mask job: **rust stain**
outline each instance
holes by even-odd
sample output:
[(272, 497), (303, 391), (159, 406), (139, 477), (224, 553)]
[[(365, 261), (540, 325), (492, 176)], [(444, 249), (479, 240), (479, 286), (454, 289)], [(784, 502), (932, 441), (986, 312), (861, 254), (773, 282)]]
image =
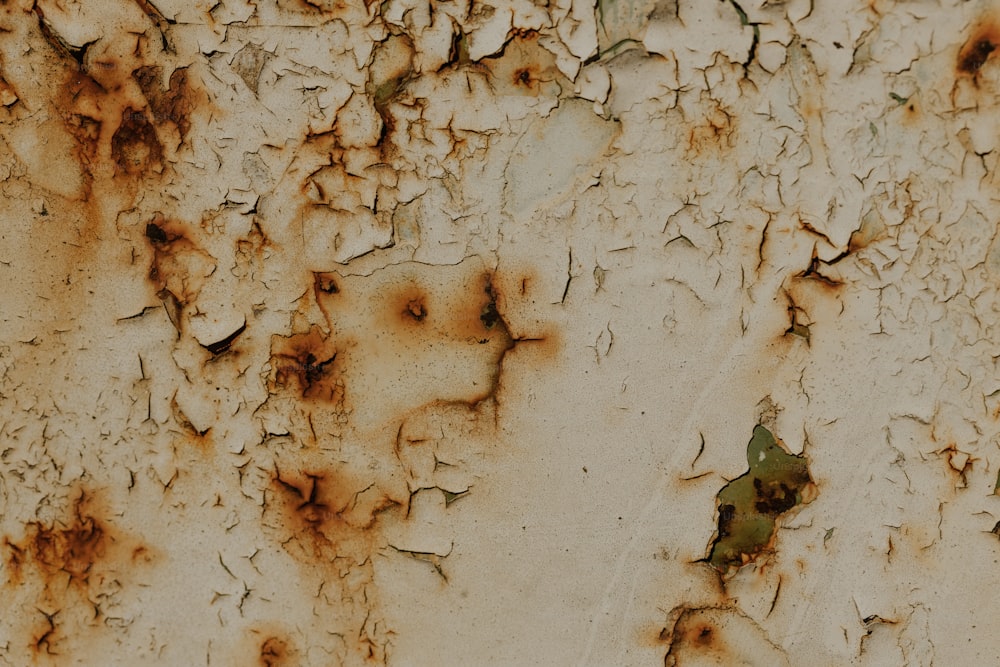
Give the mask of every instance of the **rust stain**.
[(215, 260), (192, 240), (193, 233), (190, 227), (175, 220), (170, 220), (161, 215), (157, 215), (145, 225), (144, 235), (153, 252), (148, 279), (166, 308), (171, 320), (180, 333), (184, 330), (181, 312), (186, 305), (196, 300), (205, 280), (215, 270)]
[[(302, 568), (302, 577), (312, 585), (318, 585), (322, 595), (334, 604), (338, 631), (351, 640), (344, 648), (356, 659), (382, 665), (386, 658), (387, 632), (379, 610), (379, 594), (375, 581), (375, 559), (388, 545), (382, 530), (382, 517), (392, 512), (399, 521), (404, 515), (407, 498), (393, 499), (364, 473), (347, 471), (346, 466), (322, 460), (322, 456), (293, 456), (294, 468), (275, 467), (265, 497), (262, 520), (265, 528), (285, 553)], [(279, 636), (264, 638), (260, 646), (260, 664), (298, 664), (291, 643)]]
[[(361, 374), (364, 367), (372, 366), (381, 369), (380, 393), (386, 418), (438, 400), (462, 400), (472, 405), (495, 394), (503, 356), (515, 343), (499, 310), (493, 274), (465, 262), (454, 267), (435, 267), (432, 271), (417, 264), (392, 265), (370, 276), (359, 277), (334, 273), (316, 274), (313, 292), (343, 356), (343, 373), (346, 393), (352, 391), (352, 382), (367, 386), (363, 393), (375, 391), (371, 378)], [(445, 378), (450, 367), (468, 369), (469, 378)], [(358, 394), (350, 402), (356, 406)]]
[(959, 51), (956, 68), (959, 75), (970, 76), (974, 78), (978, 76), (980, 71), (990, 58), (1000, 42), (1000, 23), (995, 19), (987, 19), (974, 29)]
[(15, 600), (22, 609), (35, 609), (42, 618), (17, 615), (8, 618), (12, 626), (20, 627), (30, 638), (26, 643), (27, 650), (36, 660), (42, 657), (64, 655), (64, 642), (79, 642), (78, 631), (68, 634), (64, 627), (78, 627), (81, 623), (93, 632), (102, 632), (104, 616), (100, 593), (108, 585), (117, 586), (128, 581), (135, 568), (148, 565), (156, 560), (152, 549), (114, 527), (109, 518), (109, 510), (96, 493), (79, 488), (61, 517), (48, 521), (35, 520), (26, 522), (22, 536), (5, 535), (2, 540), (6, 579), (3, 583), (3, 594), (9, 600), (8, 613), (15, 608)]
[[(76, 159), (84, 167), (89, 189), (80, 198), (85, 199), (97, 194), (92, 191), (96, 184), (100, 185), (100, 194), (106, 196), (114, 192), (107, 184), (116, 183), (119, 188), (125, 185), (130, 199), (136, 195), (137, 179), (158, 178), (166, 166), (165, 157), (171, 156), (187, 137), (196, 113), (216, 113), (203, 90), (195, 84), (187, 69), (176, 69), (170, 76), (169, 86), (164, 88), (158, 80), (160, 68), (141, 67), (136, 70), (134, 78), (118, 63), (106, 62), (99, 69), (92, 66), (85, 71), (73, 62), (63, 64), (63, 84), (54, 91), (51, 101), (54, 114), (61, 119), (77, 143)], [(171, 137), (171, 129), (176, 135), (169, 152), (164, 149), (164, 137)]]
[(297, 663), (298, 658), (297, 651), (284, 639), (275, 636), (271, 636), (263, 640), (260, 645), (260, 649), (259, 664), (263, 667), (291, 667)]
[(306, 332), (285, 337), (276, 335), (272, 337), (271, 349), (272, 371), (272, 384), (274, 388), (293, 388), (304, 399), (313, 399), (336, 405), (343, 399), (343, 385), (337, 360), (337, 349), (327, 335), (317, 326), (313, 326)]
[(668, 667), (678, 667), (687, 664), (689, 658), (703, 664), (707, 661), (718, 665), (734, 664), (735, 658), (724, 639), (722, 631), (716, 626), (715, 619), (720, 610), (714, 609), (694, 609), (682, 608), (671, 613), (675, 618), (673, 625), (661, 632), (661, 640), (669, 644), (664, 664)]
[(732, 148), (735, 141), (735, 124), (733, 115), (717, 102), (711, 101), (705, 111), (705, 115), (702, 120), (690, 124), (688, 131), (688, 153), (692, 155), (701, 156), (712, 150), (722, 150)]
[(162, 86), (163, 69), (158, 66), (145, 66), (137, 69), (132, 75), (138, 84), (149, 104), (152, 124), (160, 128), (171, 125), (176, 128), (179, 141), (183, 144), (191, 127), (191, 120), (195, 110), (205, 108), (209, 101), (203, 90), (194, 85), (188, 68), (178, 68), (171, 73), (166, 87)]
[[(918, 126), (922, 119), (921, 109), (916, 99), (912, 97), (901, 106), (899, 123), (904, 127), (910, 128), (914, 128)], [(852, 235), (852, 240), (851, 253), (857, 249), (853, 244), (854, 237)]]
[(94, 517), (87, 507), (88, 501), (85, 493), (81, 491), (72, 508), (66, 521), (47, 524), (37, 521), (30, 521), (25, 528), (25, 537), (20, 541), (4, 540), (8, 550), (7, 564), (11, 572), (10, 583), (19, 584), (26, 567), (33, 567), (44, 582), (46, 589), (51, 588), (57, 579), (64, 578), (69, 585), (78, 589), (85, 588), (91, 569), (105, 557), (109, 540), (104, 523)]
[(162, 170), (163, 150), (152, 125), (142, 111), (129, 107), (122, 112), (121, 121), (111, 140), (111, 154), (116, 166), (116, 174), (143, 175), (149, 172)]
[(558, 83), (563, 79), (556, 66), (555, 56), (540, 45), (538, 33), (528, 31), (517, 35), (509, 41), (498, 55), (485, 58), (477, 64), (470, 64), (470, 71), (485, 72), (496, 94), (501, 95), (533, 96), (557, 94)]
[(265, 505), (266, 510), (276, 509), (276, 519), (283, 536), (281, 540), (287, 551), (307, 565), (333, 565), (338, 558), (352, 558), (355, 564), (363, 564), (374, 548), (380, 546), (375, 529), (380, 513), (401, 504), (374, 488), (369, 481), (342, 471), (308, 469), (283, 471), (276, 468), (270, 487), (271, 494)]
[[(386, 662), (386, 630), (381, 624), (373, 563), (387, 545), (383, 524), (405, 518), (410, 496), (397, 479), (400, 465), (391, 455), (398, 442), (367, 440), (351, 430), (352, 410), (373, 402), (381, 420), (396, 432), (412, 415), (457, 404), (468, 410), (468, 422), (494, 419), (506, 353), (518, 347), (539, 365), (556, 360), (564, 349), (558, 328), (528, 316), (538, 310), (540, 276), (529, 270), (503, 272), (467, 260), (457, 267), (404, 263), (365, 277), (335, 271), (301, 274), (316, 317), (295, 313), (289, 334), (253, 331), (247, 320), (232, 333), (202, 345), (202, 376), (184, 377), (194, 385), (220, 367), (258, 360), (268, 398), (282, 398), (280, 410), (308, 412), (304, 425), (292, 415), (289, 439), (273, 452), (274, 464), (254, 491), (262, 492), (261, 526), (254, 526), (302, 568), (301, 580), (320, 583), (338, 613), (336, 622), (357, 636), (356, 654), (373, 663)], [(38, 7), (33, 34), (42, 35), (50, 50), (53, 87), (40, 93), (53, 125), (68, 135), (74, 163), (81, 168), (82, 185), (72, 198), (53, 204), (66, 217), (83, 217), (75, 259), (104, 260), (95, 248), (131, 251), (137, 283), (160, 298), (180, 340), (205, 284), (222, 262), (210, 253), (209, 224), (143, 202), (153, 189), (165, 187), (179, 155), (199, 133), (198, 121), (220, 113), (199, 77), (197, 64), (177, 66), (175, 52), (154, 60), (147, 52), (154, 33), (126, 36), (135, 57), (86, 59), (86, 48), (72, 50), (48, 27)], [(38, 656), (56, 655), (70, 661), (68, 612), (77, 612), (98, 626), (103, 613), (91, 599), (103, 581), (155, 561), (155, 550), (116, 529), (111, 514), (92, 492), (80, 491), (60, 520), (27, 522), (23, 535), (2, 537), (7, 590), (38, 593), (40, 614), (21, 635)], [(540, 46), (536, 32), (518, 33), (499, 57), (459, 66), (489, 81), (498, 95), (557, 95), (561, 79), (552, 54)], [(384, 122), (380, 156), (392, 154), (393, 106), (404, 98), (412, 71), (413, 45), (407, 37), (392, 36), (379, 49), (385, 72), (369, 91)], [(304, 188), (334, 210), (364, 188), (366, 179), (343, 166), (344, 151), (332, 145), (329, 165), (310, 176)], [(303, 665), (305, 649), (291, 632), (255, 629), (245, 650), (253, 650), (251, 665)], [(267, 237), (262, 215), (236, 243), (236, 270), (247, 281), (281, 248)], [(176, 393), (163, 404), (185, 441), (205, 450), (223, 444), (224, 427), (210, 426), (200, 432), (181, 411)], [(357, 4), (303, 1), (278, 3), (327, 18), (358, 10)], [(171, 24), (150, 3), (140, 0), (140, 8), (161, 31)], [(365, 465), (316, 446), (336, 442)], [(332, 135), (306, 138), (315, 146), (336, 143)], [(121, 212), (137, 212), (138, 223), (122, 223)], [(225, 454), (211, 460), (193, 458), (188, 463), (216, 465)], [(321, 430), (323, 419), (345, 428)], [(117, 247), (123, 233), (133, 242)], [(155, 419), (147, 418), (143, 427), (154, 428)]]

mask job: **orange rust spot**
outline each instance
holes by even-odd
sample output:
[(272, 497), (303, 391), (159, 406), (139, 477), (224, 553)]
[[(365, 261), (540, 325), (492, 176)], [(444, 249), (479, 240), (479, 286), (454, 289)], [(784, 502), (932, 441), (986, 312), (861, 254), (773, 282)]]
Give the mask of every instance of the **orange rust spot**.
[(688, 152), (695, 154), (701, 154), (711, 148), (727, 148), (733, 146), (734, 126), (732, 116), (716, 103), (714, 108), (709, 111), (703, 122), (693, 124), (688, 133)]
[(529, 86), (530, 87), (532, 83), (537, 77), (537, 73), (531, 68), (525, 67), (515, 71), (514, 76), (514, 84), (516, 85)]
[(665, 660), (665, 665), (681, 665), (688, 664), (688, 659), (696, 660), (701, 664), (707, 664), (710, 660), (716, 664), (735, 664), (734, 656), (724, 640), (722, 630), (715, 624), (728, 613), (725, 609), (708, 608), (700, 609), (681, 608), (674, 610), (671, 615), (677, 619), (672, 627), (665, 629), (661, 635), (661, 639), (669, 642), (669, 648)]
[(310, 468), (296, 468), (285, 470), (276, 468), (265, 498), (265, 511), (279, 531), (279, 539), (286, 552), (305, 566), (334, 567), (335, 571), (367, 563), (375, 551), (383, 545), (384, 539), (378, 533), (378, 518), (381, 513), (399, 504), (382, 493), (369, 481), (362, 481), (341, 470)]
[(34, 568), (47, 589), (59, 579), (67, 580), (68, 585), (82, 590), (86, 587), (91, 569), (105, 556), (109, 543), (108, 532), (104, 522), (94, 517), (88, 506), (92, 502), (82, 490), (74, 502), (70, 513), (66, 520), (47, 524), (40, 521), (29, 522), (26, 526), (24, 539), (15, 542), (6, 536), (4, 543), (8, 551), (7, 564), (11, 574), (10, 583), (19, 583), (26, 567)]
[(404, 324), (411, 323), (422, 323), (428, 318), (428, 311), (426, 303), (427, 298), (423, 291), (416, 287), (412, 287), (404, 290), (395, 296), (394, 301), (395, 305), (393, 309), (398, 312), (400, 322)]
[(687, 641), (693, 645), (701, 647), (705, 647), (712, 646), (716, 640), (716, 636), (714, 633), (714, 627), (706, 623), (698, 623), (691, 628), (685, 631)]
[(247, 629), (248, 640), (242, 643), (239, 649), (240, 657), (234, 657), (232, 664), (238, 664), (242, 665), (251, 664), (263, 667), (292, 667), (303, 664), (301, 653), (293, 638), (294, 634), (286, 627), (278, 623), (267, 622), (255, 625)]
[(975, 78), (1000, 44), (1000, 27), (994, 18), (979, 25), (972, 33), (960, 49), (958, 57), (957, 70), (959, 75), (971, 76)]
[(289, 667), (294, 664), (296, 656), (296, 651), (289, 645), (287, 641), (279, 637), (268, 637), (261, 642), (260, 651), (259, 664), (265, 667)]
[(314, 273), (314, 288), (318, 302), (321, 295), (330, 295), (339, 294), (340, 288), (334, 275), (327, 273)]
[(468, 297), (442, 294), (433, 289), (436, 285), (424, 286), (416, 276), (409, 277), (401, 286), (389, 285), (386, 297), (387, 308), (384, 324), (387, 329), (410, 338), (413, 326), (421, 326), (442, 339), (481, 339), (491, 331), (503, 327), (503, 322), (497, 310), (496, 295), (490, 274), (484, 273), (476, 277), (472, 277), (467, 285)]
[(145, 546), (140, 545), (132, 548), (131, 559), (133, 563), (148, 563), (152, 561), (153, 555), (149, 548)]
[[(897, 116), (896, 121), (900, 126), (910, 129), (916, 129), (920, 124), (922, 119), (921, 114), (921, 108), (916, 97), (912, 96), (900, 105), (895, 112)], [(852, 251), (854, 246), (851, 245)]]
[(337, 360), (337, 349), (319, 327), (314, 325), (308, 332), (296, 334), (287, 337), (276, 335), (271, 338), (271, 361), (273, 369), (272, 385), (283, 388), (295, 387), (303, 399), (314, 399), (331, 403), (339, 403), (343, 397), (343, 385)]
[(501, 55), (484, 58), (479, 64), (471, 65), (475, 69), (486, 72), (498, 95), (527, 95), (536, 96), (552, 92), (551, 84), (559, 78), (554, 56), (538, 43), (539, 34), (529, 31), (517, 35), (505, 46)]

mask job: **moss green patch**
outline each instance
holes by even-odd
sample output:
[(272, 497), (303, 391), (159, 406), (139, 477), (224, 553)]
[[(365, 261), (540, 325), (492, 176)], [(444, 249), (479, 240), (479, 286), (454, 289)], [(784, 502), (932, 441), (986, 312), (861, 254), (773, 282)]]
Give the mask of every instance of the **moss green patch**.
[(718, 494), (719, 505), (718, 533), (707, 562), (724, 574), (733, 567), (739, 567), (755, 558), (767, 548), (774, 534), (776, 518), (803, 502), (802, 491), (812, 482), (805, 457), (787, 453), (766, 427), (757, 425), (747, 449), (748, 472), (728, 483)]

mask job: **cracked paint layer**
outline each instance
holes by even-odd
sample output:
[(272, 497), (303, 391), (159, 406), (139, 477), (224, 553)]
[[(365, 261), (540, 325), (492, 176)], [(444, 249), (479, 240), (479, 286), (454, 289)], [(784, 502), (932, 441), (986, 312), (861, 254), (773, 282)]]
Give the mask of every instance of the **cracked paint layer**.
[(172, 0), (10, 0), (0, 6), (0, 605), (0, 665), (138, 664), (383, 665), (442, 664), (994, 664), (1000, 656), (988, 619), (1000, 612), (989, 591), (999, 547), (1000, 389), (996, 379), (997, 189), (1000, 5), (990, 0), (788, 2), (428, 0), (191, 3)]

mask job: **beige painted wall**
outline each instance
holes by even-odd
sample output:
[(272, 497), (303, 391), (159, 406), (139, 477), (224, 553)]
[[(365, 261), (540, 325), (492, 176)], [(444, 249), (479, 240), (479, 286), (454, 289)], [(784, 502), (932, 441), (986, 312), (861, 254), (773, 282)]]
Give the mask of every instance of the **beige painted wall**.
[[(998, 300), (1000, 5), (978, 1), (690, 0), (635, 1), (273, 0), (254, 2), (10, 0), (0, 7), (0, 665), (988, 665), (1000, 662), (997, 634), (1000, 430)], [(759, 476), (756, 511), (777, 527), (726, 567), (709, 562), (713, 544), (745, 520), (719, 508), (719, 491), (748, 470), (747, 444), (762, 424), (809, 467), (795, 489)]]

